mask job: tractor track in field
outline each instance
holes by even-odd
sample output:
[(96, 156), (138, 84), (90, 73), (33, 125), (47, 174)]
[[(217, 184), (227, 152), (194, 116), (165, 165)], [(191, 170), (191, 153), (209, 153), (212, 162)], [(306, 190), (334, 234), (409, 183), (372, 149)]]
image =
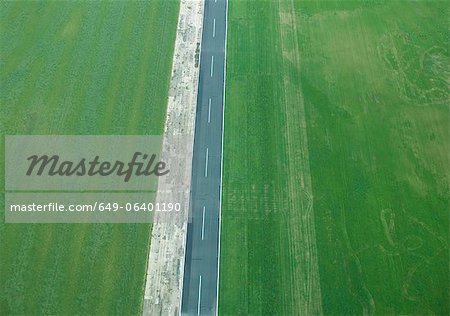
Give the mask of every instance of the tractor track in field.
[(300, 79), (300, 55), (294, 4), (292, 0), (282, 0), (278, 2), (279, 8), (279, 28), (283, 58), (284, 86), (285, 119), (286, 123), (285, 130), (288, 174), (287, 185), (289, 196), (289, 213), (287, 226), (289, 236), (291, 264), (290, 272), (292, 280), (289, 296), (291, 296), (292, 310), (302, 315), (312, 315), (323, 314), (322, 306), (315, 227), (312, 188), (307, 135), (306, 113)]

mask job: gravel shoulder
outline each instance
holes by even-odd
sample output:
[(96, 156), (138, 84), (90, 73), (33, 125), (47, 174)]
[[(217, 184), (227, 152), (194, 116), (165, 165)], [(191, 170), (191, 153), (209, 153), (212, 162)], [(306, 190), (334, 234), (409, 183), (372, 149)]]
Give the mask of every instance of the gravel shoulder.
[[(179, 202), (188, 209), (190, 194), (192, 158), (198, 79), (198, 54), (201, 41), (203, 10), (203, 0), (181, 0), (171, 77), (165, 127), (162, 155), (162, 159), (170, 166), (176, 166), (173, 170), (174, 174), (169, 178), (163, 177), (159, 181), (156, 203)], [(184, 217), (178, 217), (172, 223), (164, 220), (158, 221), (157, 213), (153, 225), (146, 280), (143, 309), (143, 315), (178, 315), (182, 288), (187, 220), (187, 212)]]

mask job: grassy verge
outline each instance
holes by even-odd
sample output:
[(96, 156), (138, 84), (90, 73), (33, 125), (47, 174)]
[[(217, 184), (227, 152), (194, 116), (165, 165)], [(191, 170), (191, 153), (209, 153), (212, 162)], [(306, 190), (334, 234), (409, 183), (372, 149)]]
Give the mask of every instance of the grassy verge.
[[(447, 3), (440, 1), (230, 1), (229, 12), (227, 80), (224, 151), (224, 175), (219, 308), (222, 314), (288, 314), (322, 310), (323, 314), (448, 314), (449, 198), (449, 128), (448, 87)], [(309, 224), (311, 196), (313, 197), (314, 230)], [(318, 271), (314, 269), (314, 245), (317, 249)], [(302, 116), (306, 123), (306, 142), (303, 136)], [(308, 173), (311, 180), (311, 193), (307, 182)], [(320, 278), (320, 292), (314, 285)], [(317, 305), (318, 294), (322, 307)]]
[[(161, 134), (163, 129), (178, 11), (178, 1), (82, 2), (68, 1), (13, 1), (0, 3), (1, 85), (0, 127), (2, 136), (18, 134), (92, 135), (107, 134)], [(150, 230), (150, 226), (142, 224), (128, 225), (43, 225), (5, 224), (2, 219), (0, 226), (0, 289), (3, 294), (0, 300), (0, 314), (138, 314), (141, 308)], [(0, 176), (4, 189), (4, 170), (2, 165)], [(2, 149), (0, 158), (5, 157)], [(4, 136), (1, 145), (4, 149)]]

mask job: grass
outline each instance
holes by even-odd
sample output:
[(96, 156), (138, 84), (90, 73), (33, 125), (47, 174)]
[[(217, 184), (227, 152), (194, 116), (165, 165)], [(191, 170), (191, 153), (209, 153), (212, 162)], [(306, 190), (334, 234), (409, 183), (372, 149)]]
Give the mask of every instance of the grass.
[[(178, 1), (127, 1), (84, 1), (22, 1), (0, 2), (1, 84), (0, 128), (2, 136), (20, 134), (89, 135), (162, 134), (164, 122), (178, 10)], [(0, 314), (139, 314), (141, 309), (150, 231), (150, 226), (145, 224), (93, 225), (5, 224), (2, 219), (0, 226), (0, 289), (3, 294), (0, 300)], [(0, 171), (1, 185), (4, 192), (4, 166)], [(5, 148), (3, 136), (1, 147)], [(0, 159), (4, 159), (3, 149)], [(3, 196), (0, 205), (4, 205)]]
[(449, 314), (449, 278), (449, 149), (448, 64), (448, 4), (443, 1), (229, 1), (225, 127), (219, 311), (223, 315), (254, 314), (309, 314), (343, 315), (368, 314)]

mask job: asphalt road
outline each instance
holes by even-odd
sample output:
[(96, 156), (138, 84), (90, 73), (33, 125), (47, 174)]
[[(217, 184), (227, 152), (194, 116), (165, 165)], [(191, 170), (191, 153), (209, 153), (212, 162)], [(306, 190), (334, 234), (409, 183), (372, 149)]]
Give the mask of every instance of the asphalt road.
[(220, 200), (223, 114), (226, 29), (226, 12), (227, 0), (205, 0), (202, 39), (199, 70), (199, 80), (194, 141), (190, 210), (191, 222), (188, 223), (181, 311), (182, 315), (208, 315), (217, 314), (217, 296), (220, 226)]

